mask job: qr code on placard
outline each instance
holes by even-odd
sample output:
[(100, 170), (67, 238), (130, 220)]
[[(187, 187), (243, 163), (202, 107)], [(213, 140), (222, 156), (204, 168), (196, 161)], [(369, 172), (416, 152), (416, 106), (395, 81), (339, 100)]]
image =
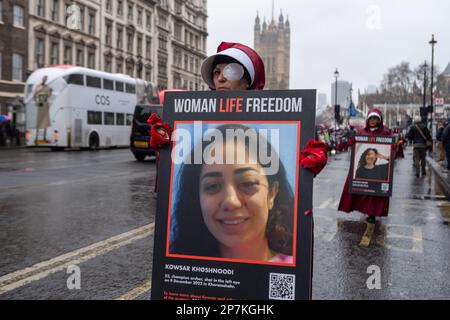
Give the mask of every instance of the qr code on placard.
[(387, 183), (382, 183), (381, 186), (381, 190), (386, 192), (389, 191), (389, 184)]
[(269, 299), (280, 300), (295, 300), (295, 275), (290, 274), (270, 273), (269, 292)]

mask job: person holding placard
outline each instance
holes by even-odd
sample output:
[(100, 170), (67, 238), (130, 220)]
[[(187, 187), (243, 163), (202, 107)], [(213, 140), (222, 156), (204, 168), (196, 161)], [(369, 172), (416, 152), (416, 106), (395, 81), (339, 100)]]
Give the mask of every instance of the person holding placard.
[[(366, 220), (368, 223), (373, 224), (376, 222), (376, 217), (388, 216), (389, 207), (389, 198), (385, 197), (366, 195), (359, 195), (350, 193), (349, 191), (350, 176), (351, 172), (350, 171), (344, 186), (339, 205), (338, 210), (349, 213), (353, 211), (358, 211), (368, 216)], [(377, 109), (370, 109), (366, 119), (366, 127), (358, 130), (357, 134), (360, 135), (387, 136), (391, 136), (390, 131), (383, 125), (383, 117), (381, 111)]]

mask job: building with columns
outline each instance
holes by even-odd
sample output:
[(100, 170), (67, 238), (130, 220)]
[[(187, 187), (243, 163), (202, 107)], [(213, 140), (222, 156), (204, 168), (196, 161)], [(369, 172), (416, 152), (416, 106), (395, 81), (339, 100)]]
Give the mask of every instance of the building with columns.
[[(207, 19), (206, 0), (60, 0), (29, 0), (29, 42), (28, 75), (37, 68), (61, 64), (71, 64), (114, 73), (122, 73), (152, 82), (161, 88), (180, 88), (190, 90), (206, 89), (200, 74), (200, 63), (206, 57)], [(80, 29), (76, 30), (68, 22), (67, 8), (74, 4), (79, 7), (80, 17)]]
[(269, 23), (265, 22), (265, 17), (262, 26), (258, 13), (255, 19), (254, 34), (254, 48), (260, 55), (264, 62), (266, 73), (266, 84), (265, 89), (273, 90), (282, 89), (289, 89), (290, 71), (290, 26), (289, 19), (284, 20), (284, 16), (281, 12), (277, 23), (273, 17)]
[(11, 117), (14, 125), (23, 132), (25, 125), (25, 121), (23, 104), (24, 86), (27, 76), (28, 34), (28, 0), (0, 0), (0, 114), (5, 114)]
[[(29, 37), (28, 74), (32, 73), (35, 69), (61, 64), (70, 64), (87, 67), (94, 69), (98, 69), (100, 64), (100, 56), (99, 54), (101, 26), (100, 22), (101, 0), (79, 0), (75, 1), (67, 0), (29, 0)], [(68, 23), (67, 8), (75, 3), (80, 9), (80, 29), (68, 28)]]

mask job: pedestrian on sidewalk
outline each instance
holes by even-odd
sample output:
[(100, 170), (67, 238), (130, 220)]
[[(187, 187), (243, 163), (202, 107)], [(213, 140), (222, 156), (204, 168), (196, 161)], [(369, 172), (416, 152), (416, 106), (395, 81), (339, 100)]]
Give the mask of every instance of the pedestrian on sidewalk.
[(6, 135), (5, 128), (5, 123), (7, 122), (4, 122), (0, 121), (0, 146), (4, 146), (5, 144), (6, 137), (4, 136)]
[(446, 170), (443, 171), (446, 173), (447, 173), (450, 168), (450, 121), (445, 128), (442, 134), (442, 143), (445, 151), (446, 163), (447, 161)]
[[(339, 204), (338, 210), (349, 213), (353, 211), (358, 211), (369, 216), (366, 220), (368, 223), (373, 224), (376, 222), (376, 217), (388, 216), (389, 207), (389, 198), (387, 197), (372, 196), (366, 195), (359, 195), (353, 194), (348, 191), (349, 187), (351, 173), (349, 169), (349, 173), (346, 180)], [(370, 109), (366, 119), (366, 127), (357, 131), (357, 135), (391, 136), (390, 132), (383, 124), (383, 117), (381, 111), (377, 109)]]
[(427, 127), (424, 125), (420, 116), (415, 116), (413, 125), (409, 129), (407, 135), (407, 139), (413, 143), (413, 159), (415, 171), (415, 176), (418, 178), (421, 172), (424, 177), (426, 174), (426, 155), (427, 149), (431, 146), (432, 140), (430, 133)]
[(442, 163), (445, 159), (445, 153), (444, 146), (442, 140), (443, 133), (446, 126), (446, 123), (442, 122), (444, 121), (439, 121), (438, 123), (438, 127), (436, 132), (437, 150), (438, 151), (437, 155), (437, 159), (436, 159), (438, 163)]

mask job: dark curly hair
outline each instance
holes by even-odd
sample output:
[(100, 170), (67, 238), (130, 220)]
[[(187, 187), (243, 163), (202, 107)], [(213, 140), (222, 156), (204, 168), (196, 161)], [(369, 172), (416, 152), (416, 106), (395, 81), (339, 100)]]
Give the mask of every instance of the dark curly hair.
[[(219, 243), (210, 232), (204, 222), (201, 211), (199, 189), (199, 183), (202, 164), (183, 164), (179, 177), (178, 194), (172, 215), (171, 238), (169, 253), (176, 254), (215, 257), (220, 257)], [(269, 215), (265, 233), (271, 250), (287, 255), (293, 255), (293, 243), (294, 199), (293, 192), (287, 179), (283, 164), (280, 160), (278, 173), (266, 176), (270, 187), (277, 181), (279, 186), (273, 208), (269, 211)], [(270, 147), (267, 149), (275, 152), (268, 141), (262, 136), (257, 133), (256, 137), (257, 141), (251, 141), (252, 137), (247, 136), (245, 140), (245, 148), (248, 153), (250, 143), (255, 143), (258, 147), (260, 142)], [(247, 130), (251, 128), (241, 125), (228, 124), (216, 128), (225, 136), (226, 130)], [(202, 141), (202, 151), (208, 145), (215, 142)], [(269, 166), (261, 164), (260, 158), (256, 160), (263, 168)], [(272, 155), (270, 155), (278, 158), (278, 154)]]
[[(371, 151), (373, 151), (378, 155), (379, 153), (377, 149), (373, 148), (369, 148), (368, 150), (367, 148), (361, 156), (358, 164), (358, 168), (361, 168), (366, 166), (367, 162), (366, 163), (366, 158), (367, 154)], [(375, 159), (374, 164), (375, 165), (377, 161), (377, 159)]]

